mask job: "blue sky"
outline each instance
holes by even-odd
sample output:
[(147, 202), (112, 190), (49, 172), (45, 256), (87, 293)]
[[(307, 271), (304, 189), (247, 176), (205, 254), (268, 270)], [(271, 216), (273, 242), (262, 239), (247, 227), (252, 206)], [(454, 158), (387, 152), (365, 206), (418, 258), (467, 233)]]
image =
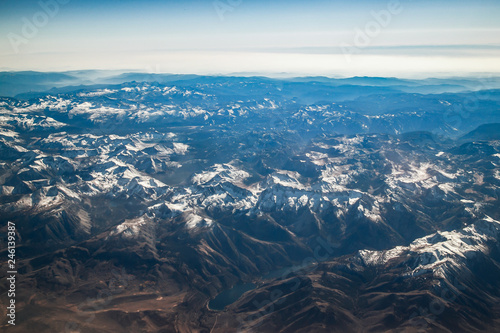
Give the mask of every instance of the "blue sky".
[(0, 70), (34, 70), (119, 69), (155, 72), (215, 74), (243, 73), (302, 75), (349, 76), (358, 75), (413, 76), (463, 75), (482, 73), (500, 73), (500, 1), (386, 0), (318, 1), (275, 0), (271, 1), (229, 0), (157, 1), (105, 0), (101, 1), (59, 0), (24, 1), (20, 0), (3, 0), (0, 4)]

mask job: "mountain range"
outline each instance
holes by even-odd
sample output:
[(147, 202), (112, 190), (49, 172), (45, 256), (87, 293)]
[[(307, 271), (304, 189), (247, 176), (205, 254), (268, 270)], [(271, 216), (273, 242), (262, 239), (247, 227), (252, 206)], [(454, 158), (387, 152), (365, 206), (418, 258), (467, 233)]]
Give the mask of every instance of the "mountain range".
[[(494, 332), (500, 325), (500, 249), (499, 245), (500, 147), (500, 80), (467, 78), (417, 80), (361, 77), (342, 79), (319, 77), (281, 79), (260, 77), (218, 77), (137, 73), (68, 72), (62, 73), (4, 72), (0, 76), (0, 224), (6, 234), (8, 220), (16, 223), (18, 243), (17, 325), (8, 331), (74, 332)], [(2, 261), (0, 294), (2, 312), (6, 307), (6, 261)], [(7, 259), (7, 244), (2, 243), (0, 254)]]

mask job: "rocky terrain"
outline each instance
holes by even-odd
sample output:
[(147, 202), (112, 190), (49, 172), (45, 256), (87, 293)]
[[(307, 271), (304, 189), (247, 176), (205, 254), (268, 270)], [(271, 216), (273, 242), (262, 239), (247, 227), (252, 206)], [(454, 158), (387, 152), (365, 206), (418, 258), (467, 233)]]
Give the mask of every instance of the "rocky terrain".
[[(0, 99), (0, 216), (2, 232), (6, 232), (7, 221), (16, 222), (18, 242), (18, 324), (11, 332), (115, 332), (460, 332), (495, 331), (499, 326), (500, 249), (498, 243), (500, 224), (499, 196), (500, 192), (500, 92), (493, 89), (473, 90), (472, 83), (392, 82), (366, 78), (339, 80), (194, 77), (154, 81), (125, 81), (131, 77), (121, 77), (122, 82), (54, 89), (46, 93), (26, 93)], [(212, 309), (208, 303), (225, 290), (246, 283), (255, 286), (220, 311)], [(2, 261), (2, 312), (6, 304), (6, 262)], [(0, 253), (7, 259), (5, 243)]]

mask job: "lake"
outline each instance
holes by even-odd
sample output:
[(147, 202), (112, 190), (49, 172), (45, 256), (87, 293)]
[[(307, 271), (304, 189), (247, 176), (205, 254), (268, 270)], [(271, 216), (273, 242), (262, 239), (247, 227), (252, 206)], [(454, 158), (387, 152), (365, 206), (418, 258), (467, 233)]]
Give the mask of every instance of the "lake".
[(209, 309), (218, 311), (222, 311), (227, 306), (233, 303), (239, 299), (245, 292), (255, 289), (258, 285), (251, 283), (246, 283), (242, 284), (238, 284), (231, 288), (223, 291), (214, 298), (208, 304)]
[[(257, 284), (251, 283), (243, 283), (236, 285), (230, 289), (224, 290), (208, 303), (209, 310), (221, 311), (225, 309), (224, 308), (238, 300), (245, 292), (255, 289), (257, 286)], [(307, 262), (302, 264), (282, 268), (271, 271), (261, 277), (261, 280), (267, 280), (288, 278), (293, 273), (299, 273), (302, 269), (315, 266), (317, 263), (312, 263)]]

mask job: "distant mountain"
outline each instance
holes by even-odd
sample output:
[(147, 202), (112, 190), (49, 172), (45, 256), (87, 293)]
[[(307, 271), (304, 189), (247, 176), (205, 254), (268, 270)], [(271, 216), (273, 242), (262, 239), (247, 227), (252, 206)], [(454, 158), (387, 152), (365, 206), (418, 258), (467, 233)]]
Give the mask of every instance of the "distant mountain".
[(485, 124), (480, 126), (476, 129), (472, 131), (461, 137), (461, 140), (474, 141), (481, 141), (500, 140), (500, 123), (494, 123), (492, 124)]
[(153, 82), (166, 83), (171, 82), (184, 81), (196, 79), (202, 77), (198, 75), (182, 75), (170, 74), (148, 73), (122, 73), (122, 74), (110, 76), (101, 77), (99, 80), (100, 83), (109, 84), (120, 84), (126, 82), (130, 82), (134, 81), (139, 82)]
[[(21, 93), (37, 91), (45, 91), (55, 87), (59, 87), (73, 84), (80, 81), (78, 78), (64, 73), (48, 73), (27, 71), (25, 72), (0, 72), (0, 96), (7, 96), (12, 97)], [(82, 84), (86, 82), (83, 80)]]
[[(288, 97), (292, 98), (296, 94), (303, 95), (311, 94), (310, 89), (315, 85), (321, 90), (327, 93), (322, 100), (337, 102), (375, 93), (388, 93), (401, 92), (427, 94), (435, 94), (448, 92), (452, 93), (500, 88), (500, 78), (476, 79), (460, 79), (456, 78), (444, 79), (425, 79), (421, 80), (377, 77), (330, 78), (326, 77), (305, 77), (274, 79), (258, 76), (218, 76), (184, 75), (161, 73), (85, 70), (81, 71), (53, 72), (36, 72), (32, 71), (18, 72), (0, 72), (0, 96), (12, 97), (26, 93), (45, 92), (53, 88), (72, 86), (104, 84), (111, 85), (129, 82), (169, 83), (181, 86), (192, 86), (196, 84), (213, 84), (217, 83), (226, 84), (230, 82), (266, 83), (278, 87), (288, 87)], [(335, 86), (337, 93), (330, 93)], [(302, 93), (305, 88), (306, 92)]]

